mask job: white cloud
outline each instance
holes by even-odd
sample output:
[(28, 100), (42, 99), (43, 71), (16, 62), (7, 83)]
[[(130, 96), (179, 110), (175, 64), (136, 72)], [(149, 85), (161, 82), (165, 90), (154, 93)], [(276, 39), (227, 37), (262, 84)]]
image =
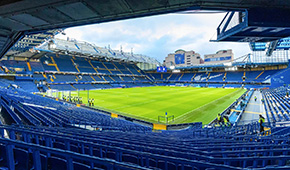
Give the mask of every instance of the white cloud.
[(86, 41), (103, 47), (109, 45), (114, 49), (120, 49), (121, 45), (124, 51), (131, 51), (132, 47), (135, 53), (141, 53), (155, 58), (162, 62), (167, 55), (167, 54), (173, 52), (177, 49), (194, 50), (202, 55), (207, 54), (214, 53), (219, 50), (224, 49), (233, 49), (234, 53), (238, 57), (250, 52), (249, 48), (247, 43), (217, 42), (208, 42), (216, 32), (216, 27), (218, 26), (225, 14), (171, 14), (147, 17), (127, 20), (85, 26), (79, 27), (69, 28), (65, 30), (66, 36), (80, 40)]

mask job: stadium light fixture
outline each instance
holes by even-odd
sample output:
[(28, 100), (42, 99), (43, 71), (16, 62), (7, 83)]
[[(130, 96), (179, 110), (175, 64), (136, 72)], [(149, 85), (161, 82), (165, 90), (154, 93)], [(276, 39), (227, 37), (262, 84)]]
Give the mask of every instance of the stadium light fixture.
[(225, 68), (225, 71), (237, 71), (238, 70), (236, 66), (232, 67), (229, 67)]
[(51, 44), (50, 47), (51, 48), (56, 48), (56, 45), (55, 44)]
[(232, 63), (230, 62), (226, 63), (224, 63), (224, 67), (225, 66), (231, 67), (232, 65)]
[(175, 66), (171, 66), (169, 67), (171, 70), (175, 69)]

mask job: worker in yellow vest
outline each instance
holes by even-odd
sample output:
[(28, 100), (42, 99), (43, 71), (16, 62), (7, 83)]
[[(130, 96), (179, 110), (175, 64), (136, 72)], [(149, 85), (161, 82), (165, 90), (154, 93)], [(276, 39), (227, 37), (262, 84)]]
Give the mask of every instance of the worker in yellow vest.
[(221, 125), (222, 123), (222, 118), (220, 112), (217, 117), (217, 124)]
[(227, 116), (223, 116), (223, 118), (224, 126), (229, 127), (231, 126), (231, 122), (230, 124), (229, 120)]
[(94, 98), (92, 98), (91, 103), (92, 106), (94, 106)]
[(264, 132), (264, 126), (265, 118), (261, 115), (259, 115), (259, 119), (260, 129), (260, 133)]

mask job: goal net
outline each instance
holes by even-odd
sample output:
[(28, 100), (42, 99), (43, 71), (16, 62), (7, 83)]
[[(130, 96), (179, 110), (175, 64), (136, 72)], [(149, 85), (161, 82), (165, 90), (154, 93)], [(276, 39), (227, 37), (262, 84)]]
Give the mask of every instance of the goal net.
[(158, 121), (159, 123), (163, 123), (168, 124), (174, 122), (174, 115), (170, 115), (172, 116), (158, 116)]

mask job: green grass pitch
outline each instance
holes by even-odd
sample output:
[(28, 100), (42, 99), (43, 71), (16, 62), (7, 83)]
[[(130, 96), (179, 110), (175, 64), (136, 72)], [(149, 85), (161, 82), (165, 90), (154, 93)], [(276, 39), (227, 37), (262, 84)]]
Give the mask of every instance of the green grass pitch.
[[(172, 124), (198, 122), (203, 122), (203, 124), (207, 124), (212, 121), (215, 117), (245, 92), (245, 90), (241, 89), (204, 88), (183, 87), (154, 86), (156, 87), (129, 88), (121, 89), (93, 90), (89, 90), (89, 97), (95, 99), (95, 107), (115, 113), (156, 123), (159, 115), (164, 117), (166, 111), (169, 116), (174, 115), (175, 121), (169, 123)], [(79, 91), (79, 96), (82, 96), (83, 102), (87, 104), (88, 91)], [(78, 96), (78, 91), (71, 91), (71, 96)]]

